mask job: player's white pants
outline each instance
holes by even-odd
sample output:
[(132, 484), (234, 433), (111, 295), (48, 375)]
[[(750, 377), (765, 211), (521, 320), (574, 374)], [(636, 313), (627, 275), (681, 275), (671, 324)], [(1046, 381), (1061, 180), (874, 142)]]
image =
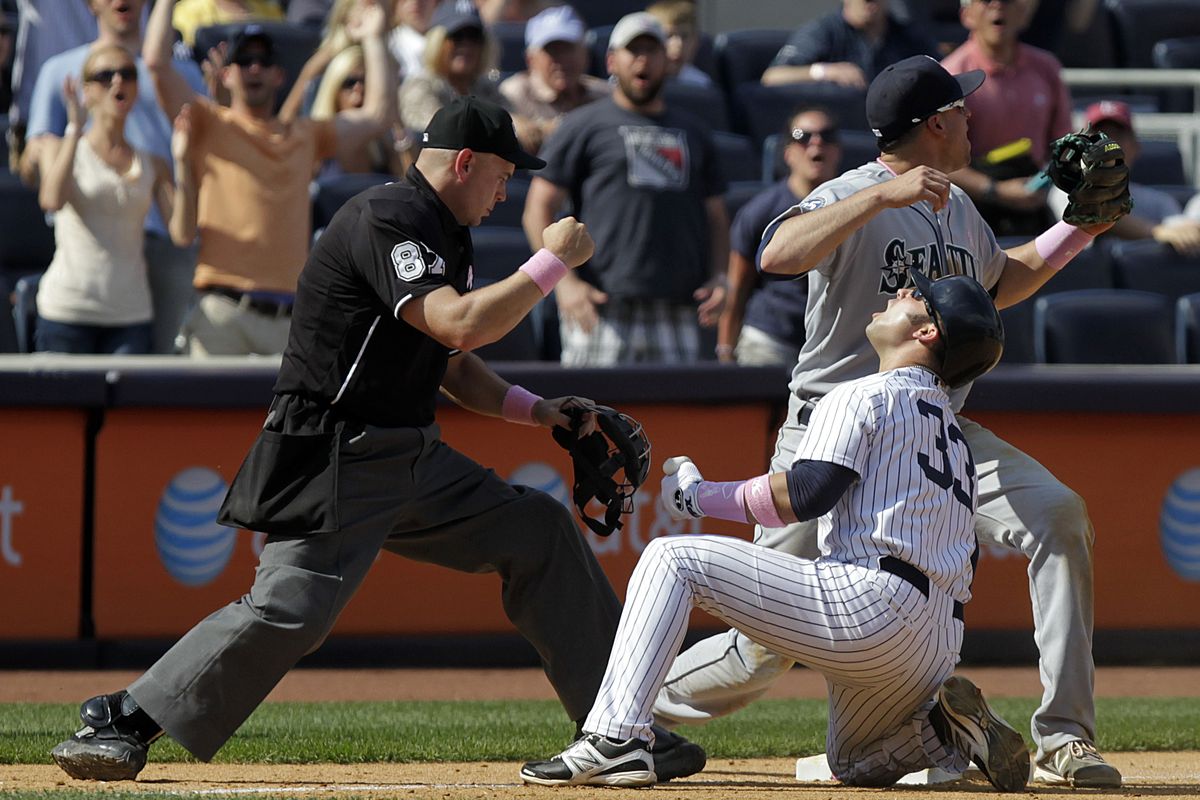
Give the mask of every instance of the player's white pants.
[(953, 618), (953, 599), (933, 585), (928, 599), (907, 581), (877, 569), (825, 560), (810, 561), (724, 536), (674, 536), (654, 539), (644, 551), (633, 573), (605, 677), (583, 730), (622, 739), (634, 736), (651, 741), (652, 703), (682, 643), (691, 606), (699, 607), (736, 627), (759, 644), (822, 672), (827, 678), (830, 706), (826, 748), (830, 769), (843, 782), (858, 785), (889, 785), (905, 774), (934, 765), (960, 772), (968, 763), (942, 746), (926, 719), (937, 689), (952, 672), (961, 645), (962, 623)]
[[(1038, 760), (1075, 739), (1095, 742), (1092, 641), (1093, 619), (1092, 549), (1094, 533), (1081, 498), (1055, 478), (1044, 466), (976, 423), (960, 415), (957, 420), (975, 459), (979, 500), (975, 531), (980, 542), (1018, 550), (1027, 557), (1035, 636), (1040, 655), (1040, 674), (1044, 689), (1042, 702), (1030, 722)], [(775, 680), (793, 666), (793, 659), (770, 652), (734, 630), (700, 641), (680, 655), (654, 705), (655, 718), (663, 725), (695, 724), (736, 711), (761, 696)], [(755, 528), (756, 544), (807, 557), (817, 556), (816, 521), (772, 529)], [(806, 428), (797, 423), (800, 402), (793, 394), (771, 466), (773, 472), (787, 469)]]

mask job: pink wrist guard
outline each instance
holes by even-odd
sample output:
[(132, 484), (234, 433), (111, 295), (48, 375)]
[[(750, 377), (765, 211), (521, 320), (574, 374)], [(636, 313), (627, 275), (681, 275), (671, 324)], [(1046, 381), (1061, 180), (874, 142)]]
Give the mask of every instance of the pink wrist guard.
[(541, 291), (544, 296), (548, 295), (557, 283), (566, 275), (568, 270), (567, 266), (547, 249), (542, 248), (526, 262), (518, 268), (532, 279)]
[(517, 385), (511, 385), (503, 400), (501, 412), (504, 419), (520, 424), (533, 425), (539, 424), (532, 418), (532, 411), (534, 404), (542, 398)]
[(1035, 239), (1035, 250), (1052, 270), (1060, 270), (1094, 239), (1093, 235), (1065, 222), (1060, 221)]
[(775, 508), (769, 482), (769, 473), (748, 480), (733, 482), (718, 482), (702, 481), (697, 491), (697, 501), (701, 511), (707, 516), (739, 522), (752, 522), (756, 520), (766, 527), (780, 527), (785, 524)]

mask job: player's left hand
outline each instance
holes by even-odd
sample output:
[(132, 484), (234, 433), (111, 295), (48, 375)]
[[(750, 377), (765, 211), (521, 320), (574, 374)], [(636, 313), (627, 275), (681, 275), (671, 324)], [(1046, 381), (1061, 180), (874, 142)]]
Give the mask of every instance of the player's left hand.
[(542, 399), (536, 402), (531, 411), (533, 419), (540, 425), (547, 427), (557, 426), (570, 429), (572, 425), (572, 416), (567, 413), (567, 409), (584, 410), (583, 420), (578, 432), (578, 437), (585, 437), (595, 432), (597, 424), (595, 413), (587, 411), (596, 405), (593, 400), (576, 396), (565, 396), (563, 397)]
[(674, 520), (682, 520), (705, 517), (699, 506), (697, 496), (698, 487), (703, 478), (695, 464), (687, 456), (678, 456), (667, 459), (663, 466), (664, 476), (661, 483), (660, 500), (664, 508)]

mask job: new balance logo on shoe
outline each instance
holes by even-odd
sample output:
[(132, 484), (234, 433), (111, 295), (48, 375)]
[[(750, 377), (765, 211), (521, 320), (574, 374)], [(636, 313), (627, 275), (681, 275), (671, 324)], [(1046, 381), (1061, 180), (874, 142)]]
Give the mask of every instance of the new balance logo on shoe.
[(547, 761), (529, 762), (521, 769), (521, 779), (527, 783), (550, 786), (565, 785), (598, 785), (631, 787), (652, 785), (657, 781), (653, 759), (647, 742), (634, 738), (621, 742), (590, 732), (574, 742), (565, 751)]

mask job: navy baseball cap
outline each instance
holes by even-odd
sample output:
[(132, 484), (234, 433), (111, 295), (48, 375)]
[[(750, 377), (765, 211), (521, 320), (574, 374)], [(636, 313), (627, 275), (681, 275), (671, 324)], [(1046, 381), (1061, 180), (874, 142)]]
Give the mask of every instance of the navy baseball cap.
[(869, 127), (881, 142), (893, 141), (940, 110), (972, 93), (983, 83), (985, 76), (984, 70), (975, 70), (953, 76), (934, 59), (922, 54), (905, 59), (888, 66), (876, 76), (869, 86), (866, 99), (866, 111)]
[(546, 166), (546, 162), (524, 151), (520, 146), (511, 117), (502, 107), (473, 96), (457, 97), (436, 112), (427, 127), (422, 138), (422, 147), (457, 150), (465, 149), (497, 155), (512, 163), (518, 168), (537, 170)]
[(474, 4), (469, 0), (444, 0), (435, 10), (430, 23), (430, 27), (441, 27), (445, 29), (447, 35), (451, 35), (466, 29), (475, 29), (481, 32), (484, 30), (484, 24)]
[(250, 23), (236, 30), (230, 38), (227, 54), (227, 61), (234, 64), (251, 43), (258, 43), (262, 45), (269, 60), (273, 64), (275, 55), (273, 39), (264, 27), (260, 24)]

